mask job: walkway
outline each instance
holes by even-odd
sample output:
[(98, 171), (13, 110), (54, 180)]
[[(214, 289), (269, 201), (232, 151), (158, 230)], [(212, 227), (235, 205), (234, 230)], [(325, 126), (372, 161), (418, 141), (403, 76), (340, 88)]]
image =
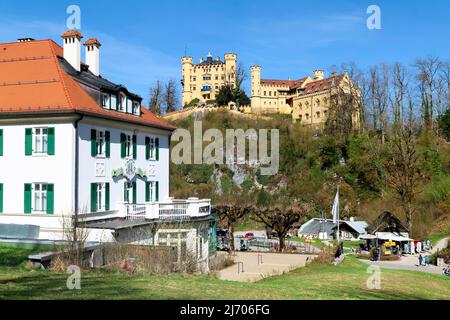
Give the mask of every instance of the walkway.
[(400, 260), (396, 261), (376, 261), (376, 262), (368, 260), (362, 259), (358, 259), (361, 261), (368, 264), (378, 266), (382, 268), (392, 269), (396, 269), (412, 271), (417, 271), (435, 274), (442, 274), (443, 268), (431, 265), (427, 266), (419, 266), (418, 259), (418, 255), (414, 256), (403, 256)]
[(434, 253), (438, 250), (441, 250), (447, 248), (449, 243), (450, 237), (446, 237), (438, 241), (437, 243), (433, 248), (431, 252)]
[[(271, 276), (278, 275), (291, 271), (297, 268), (304, 267), (307, 262), (315, 258), (313, 255), (293, 254), (264, 253), (248, 252), (236, 252), (234, 259), (236, 264), (220, 271), (218, 275), (220, 279), (225, 280), (247, 282), (254, 282)], [(237, 270), (243, 266), (243, 271)], [(244, 263), (239, 266), (238, 262)], [(262, 264), (260, 263), (262, 257)]]

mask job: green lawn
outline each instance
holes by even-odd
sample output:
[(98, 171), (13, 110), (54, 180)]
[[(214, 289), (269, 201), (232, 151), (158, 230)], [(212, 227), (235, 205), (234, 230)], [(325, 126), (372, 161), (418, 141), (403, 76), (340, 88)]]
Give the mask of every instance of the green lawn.
[(445, 233), (436, 233), (432, 234), (428, 237), (431, 241), (434, 247), (440, 239), (442, 239), (449, 236), (449, 234)]
[(0, 246), (0, 266), (18, 266), (27, 260), (27, 257), (32, 254), (51, 250), (55, 249), (53, 245), (35, 245), (29, 244), (31, 245), (17, 244), (8, 244), (2, 243)]
[(40, 270), (31, 270), (20, 267), (10, 267), (0, 266), (0, 299), (236, 299), (240, 300), (289, 299), (444, 299), (450, 299), (450, 278), (419, 272), (395, 270), (382, 270), (382, 290), (370, 290), (365, 286), (368, 278), (367, 266), (352, 257), (348, 257), (338, 267), (314, 263), (304, 268), (298, 269), (287, 274), (270, 278), (254, 283), (240, 283), (219, 280), (213, 276), (169, 275), (140, 274), (130, 275), (120, 272), (106, 272), (94, 271), (82, 273), (81, 290), (67, 290), (66, 285), (67, 274)]

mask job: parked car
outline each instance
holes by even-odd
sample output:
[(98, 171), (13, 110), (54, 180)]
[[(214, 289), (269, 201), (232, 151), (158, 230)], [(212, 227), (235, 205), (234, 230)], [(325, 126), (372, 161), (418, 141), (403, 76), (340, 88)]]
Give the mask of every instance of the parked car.
[(246, 239), (250, 238), (254, 238), (255, 237), (254, 233), (250, 232), (246, 233), (244, 236), (244, 238), (248, 238)]

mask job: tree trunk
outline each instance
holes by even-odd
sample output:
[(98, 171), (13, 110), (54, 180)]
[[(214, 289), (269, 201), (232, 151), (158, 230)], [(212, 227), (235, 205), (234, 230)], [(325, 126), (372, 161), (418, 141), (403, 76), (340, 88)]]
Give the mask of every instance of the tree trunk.
[(407, 227), (409, 232), (409, 236), (411, 237), (413, 224), (412, 221), (413, 212), (412, 203), (407, 203), (406, 208), (406, 217)]
[(285, 247), (285, 235), (280, 235), (279, 238), (279, 246), (278, 250), (279, 252), (283, 252), (283, 251)]
[(235, 251), (234, 238), (234, 234), (235, 228), (234, 223), (230, 224), (229, 225), (229, 230), (230, 230), (229, 234), (230, 240), (229, 238), (230, 249), (230, 253), (231, 253)]

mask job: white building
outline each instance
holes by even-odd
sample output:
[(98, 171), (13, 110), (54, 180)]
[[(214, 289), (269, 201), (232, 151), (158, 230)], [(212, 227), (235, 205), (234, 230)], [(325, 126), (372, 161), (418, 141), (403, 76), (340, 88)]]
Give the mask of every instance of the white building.
[(176, 245), (184, 243), (201, 258), (208, 256), (209, 241), (215, 224), (210, 211), (210, 201), (197, 199), (177, 200), (169, 198), (169, 140), (174, 129), (141, 106), (142, 98), (128, 91), (124, 86), (115, 84), (101, 76), (99, 62), (100, 42), (96, 39), (90, 39), (84, 43), (88, 65), (81, 61), (81, 32), (73, 30), (63, 33), (64, 49), (51, 40), (21, 39), (17, 42), (0, 44), (0, 226), (0, 237), (48, 239), (64, 239), (63, 224), (75, 215), (89, 230), (89, 240), (139, 242)]

